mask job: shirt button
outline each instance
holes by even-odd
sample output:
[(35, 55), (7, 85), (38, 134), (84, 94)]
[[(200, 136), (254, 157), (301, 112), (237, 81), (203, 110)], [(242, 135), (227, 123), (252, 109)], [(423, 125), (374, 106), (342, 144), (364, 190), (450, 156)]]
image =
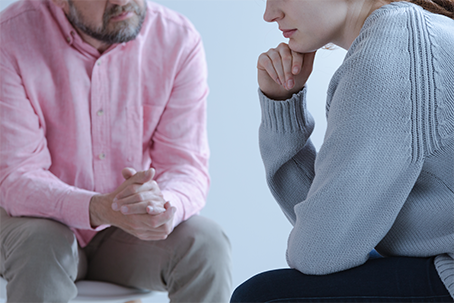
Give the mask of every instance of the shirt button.
[(99, 159), (101, 160), (105, 159), (106, 156), (105, 153), (101, 153), (100, 155), (99, 153)]
[(71, 42), (71, 38), (68, 36), (66, 39), (69, 44)]
[(101, 60), (98, 60), (97, 63), (98, 66), (102, 65), (101, 64)]
[(102, 109), (98, 111), (97, 114), (98, 116), (102, 116), (104, 113), (104, 112)]

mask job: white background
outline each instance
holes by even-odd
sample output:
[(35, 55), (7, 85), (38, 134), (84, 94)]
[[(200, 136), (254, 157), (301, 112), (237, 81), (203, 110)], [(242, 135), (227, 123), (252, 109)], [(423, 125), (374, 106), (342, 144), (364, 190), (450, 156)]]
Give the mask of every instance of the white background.
[[(212, 184), (207, 203), (201, 214), (218, 222), (224, 229), (231, 241), (233, 250), (233, 286), (235, 287), (257, 273), (272, 269), (286, 267), (285, 252), (287, 239), (291, 226), (282, 213), (266, 186), (264, 171), (258, 148), (258, 129), (260, 121), (260, 110), (257, 95), (256, 62), (259, 54), (286, 41), (275, 24), (269, 24), (261, 19), (265, 8), (266, 0), (158, 0), (156, 1), (181, 13), (190, 19), (201, 34), (203, 39), (208, 61), (210, 93), (208, 100), (208, 128), (211, 151), (210, 171), (212, 179)], [(321, 50), (317, 53), (314, 70), (309, 82), (309, 108), (316, 121), (316, 126), (312, 139), (318, 149), (322, 143), (325, 126), (325, 101), (327, 86), (332, 75), (342, 61), (345, 51), (338, 48), (334, 50)], [(143, 301), (144, 303), (159, 302), (169, 302), (163, 292)], [(0, 11), (15, 1), (11, 0), (0, 0)]]

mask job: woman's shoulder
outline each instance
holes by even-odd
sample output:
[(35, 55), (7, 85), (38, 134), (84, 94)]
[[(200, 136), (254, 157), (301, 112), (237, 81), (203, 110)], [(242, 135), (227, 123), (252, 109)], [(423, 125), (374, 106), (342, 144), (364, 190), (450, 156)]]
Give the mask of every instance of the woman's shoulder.
[(365, 51), (373, 53), (378, 51), (383, 52), (393, 52), (400, 47), (406, 53), (411, 52), (420, 46), (430, 47), (434, 44), (437, 45), (454, 46), (454, 20), (445, 16), (432, 13), (415, 4), (407, 2), (394, 2), (378, 9), (371, 14), (366, 20), (359, 35), (350, 48), (347, 57), (353, 53), (360, 51)]
[[(343, 63), (333, 77), (328, 90), (328, 108), (336, 92), (343, 92), (351, 95), (354, 87), (358, 87), (359, 94), (371, 97), (362, 99), (363, 104), (369, 108), (374, 108), (374, 104), (379, 100), (380, 105), (389, 107), (399, 105), (405, 110), (406, 114), (419, 113), (426, 113), (415, 119), (411, 118), (415, 135), (420, 139), (425, 138), (416, 142), (436, 142), (430, 146), (424, 146), (418, 147), (427, 153), (431, 153), (436, 147), (444, 144), (454, 136), (454, 84), (454, 51), (454, 20), (444, 16), (431, 13), (414, 4), (403, 2), (389, 4), (375, 11), (366, 21), (359, 35), (350, 48)], [(432, 133), (420, 131), (428, 128), (436, 136), (428, 138)]]
[(436, 66), (435, 69), (445, 69), (445, 65), (454, 65), (454, 42), (454, 20), (445, 16), (432, 13), (415, 4), (407, 2), (393, 2), (374, 11), (366, 20), (358, 36), (352, 44), (345, 57), (344, 64), (350, 69), (379, 67), (382, 74), (387, 70), (392, 73), (408, 71), (412, 64), (421, 61), (426, 62), (436, 60), (444, 62), (443, 66)]

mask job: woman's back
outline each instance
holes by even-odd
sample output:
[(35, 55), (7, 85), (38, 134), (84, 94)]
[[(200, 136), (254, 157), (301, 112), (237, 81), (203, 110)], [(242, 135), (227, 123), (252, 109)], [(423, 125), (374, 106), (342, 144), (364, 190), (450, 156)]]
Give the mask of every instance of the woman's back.
[[(335, 74), (330, 84), (327, 100), (327, 129), (323, 145), (314, 160), (314, 152), (308, 148), (310, 141), (306, 138), (313, 126), (312, 119), (306, 117), (301, 133), (279, 129), (276, 125), (298, 124), (297, 120), (308, 115), (303, 100), (303, 108), (299, 109), (262, 97), (262, 107), (266, 109), (260, 132), (261, 149), (270, 188), (282, 208), (294, 225), (289, 241), (287, 256), (290, 266), (308, 274), (326, 274), (358, 266), (367, 260), (368, 252), (375, 247), (384, 255), (417, 256), (432, 256), (453, 252), (454, 232), (454, 94), (454, 19), (431, 13), (414, 4), (403, 2), (397, 2), (381, 7), (368, 17), (359, 35), (350, 48), (343, 63)], [(454, 261), (447, 270), (439, 268), (439, 273), (444, 272), (444, 278), (451, 279), (454, 272)], [(299, 110), (294, 122), (286, 121), (288, 114)], [(305, 147), (298, 152), (290, 153), (299, 147)], [(303, 90), (299, 98), (306, 98)], [(288, 102), (297, 102), (297, 96)]]
[[(387, 85), (396, 87), (390, 96), (395, 98), (391, 101), (405, 113), (411, 135), (408, 147), (412, 149), (409, 154), (413, 162), (422, 162), (422, 167), (416, 182), (409, 195), (392, 228), (377, 248), (388, 254), (422, 256), (453, 252), (454, 234), (454, 49), (454, 20), (438, 14), (431, 13), (416, 5), (404, 2), (398, 2), (383, 7), (372, 14), (367, 20), (358, 39), (354, 42), (345, 60), (345, 66), (353, 65), (348, 61), (353, 60), (356, 67), (354, 72), (364, 76), (365, 70), (360, 70), (374, 63), (376, 69), (374, 81), (371, 85), (380, 86)], [(376, 102), (381, 96), (370, 96), (370, 102)], [(331, 86), (329, 95), (335, 94), (335, 87)], [(335, 75), (333, 83), (337, 82), (340, 75)], [(395, 74), (396, 78), (390, 79), (389, 73)], [(376, 58), (382, 55), (382, 60)], [(374, 106), (369, 103), (364, 106)]]
[[(268, 0), (265, 20), (278, 23), (289, 42), (260, 55), (258, 65), (262, 122), (260, 128), (260, 147), (270, 190), (293, 226), (288, 242), (287, 261), (292, 270), (271, 271), (248, 281), (241, 288), (238, 297), (248, 302), (255, 300), (318, 298), (331, 297), (334, 301), (401, 300), (446, 300), (454, 298), (454, 19), (430, 12), (418, 5), (404, 1), (387, 4), (377, 0), (328, 0), (319, 2), (291, 0)], [(303, 87), (311, 71), (313, 48), (327, 41), (348, 49), (346, 58), (331, 80), (327, 95), (327, 128), (322, 146), (317, 153), (309, 139), (315, 124), (306, 107), (307, 87)], [(374, 248), (388, 259), (372, 260), (369, 254)], [(321, 13), (331, 8), (328, 18)], [(262, 294), (264, 287), (272, 289)]]

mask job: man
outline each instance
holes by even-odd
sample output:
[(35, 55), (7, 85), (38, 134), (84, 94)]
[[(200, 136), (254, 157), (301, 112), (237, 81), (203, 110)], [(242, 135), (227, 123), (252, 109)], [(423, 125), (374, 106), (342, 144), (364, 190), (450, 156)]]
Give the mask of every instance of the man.
[(1, 260), (0, 273), (7, 281), (8, 302), (66, 302), (77, 295), (74, 281), (81, 279), (107, 281), (127, 286), (167, 292), (172, 302), (227, 302), (230, 295), (230, 249), (228, 239), (217, 224), (196, 214), (204, 205), (209, 183), (207, 164), (209, 151), (207, 146), (205, 113), (207, 92), (205, 56), (200, 36), (184, 17), (161, 6), (144, 0), (45, 0), (41, 1), (19, 1), (0, 14), (0, 222)]

